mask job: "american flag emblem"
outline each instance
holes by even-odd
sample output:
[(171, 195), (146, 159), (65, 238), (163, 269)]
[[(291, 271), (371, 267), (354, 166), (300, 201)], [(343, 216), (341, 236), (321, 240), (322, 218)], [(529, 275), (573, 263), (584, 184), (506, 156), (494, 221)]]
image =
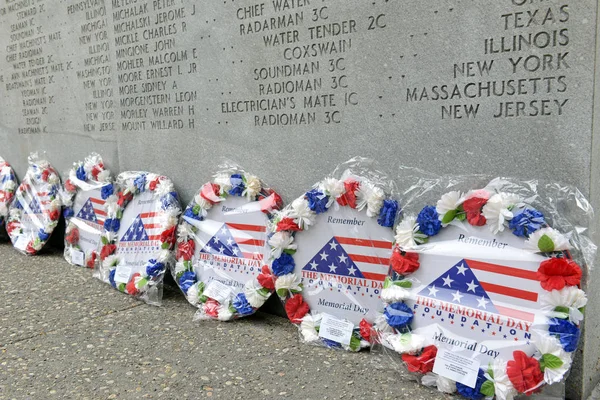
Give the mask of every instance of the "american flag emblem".
[(145, 213), (141, 213), (134, 219), (132, 223), (123, 235), (120, 240), (121, 243), (128, 242), (153, 241), (160, 240), (160, 235), (162, 227), (158, 220), (161, 214), (160, 212), (147, 212)]
[(306, 271), (371, 280), (378, 281), (384, 281), (387, 275), (389, 263), (389, 254), (392, 247), (392, 242), (363, 239), (349, 238), (336, 236), (331, 238), (303, 268)]
[(38, 203), (37, 198), (34, 197), (30, 203), (29, 204), (29, 208), (31, 213), (36, 214), (41, 214), (42, 212), (39, 202)]
[(223, 223), (201, 250), (204, 253), (216, 255), (257, 260), (263, 260), (262, 250), (265, 246), (265, 237), (266, 227), (261, 225), (244, 224), (234, 223)]
[(82, 220), (93, 223), (103, 226), (106, 214), (101, 207), (104, 205), (104, 200), (90, 197), (78, 213), (76, 217)]
[[(530, 322), (534, 321), (535, 314), (526, 310), (538, 310), (538, 293), (530, 290), (533, 284), (537, 284), (536, 272), (524, 269), (505, 266), (467, 259), (463, 259), (438, 277), (418, 293), (418, 295), (458, 306), (518, 319)], [(510, 286), (502, 285), (497, 282), (510, 282)], [(507, 277), (511, 278), (507, 281)]]

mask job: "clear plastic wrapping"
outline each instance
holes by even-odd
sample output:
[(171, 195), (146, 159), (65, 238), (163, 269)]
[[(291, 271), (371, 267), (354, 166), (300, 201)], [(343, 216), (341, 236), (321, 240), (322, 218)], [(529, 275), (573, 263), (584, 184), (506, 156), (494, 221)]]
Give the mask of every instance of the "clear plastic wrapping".
[(100, 245), (106, 211), (103, 206), (106, 199), (113, 191), (111, 172), (105, 168), (101, 156), (93, 152), (83, 161), (76, 162), (68, 173), (68, 178), (64, 183), (64, 190), (62, 198), (63, 206), (63, 214), (66, 223), (64, 257), (72, 265), (84, 266), (88, 268), (94, 268), (98, 259), (98, 249)]
[(14, 197), (15, 190), (17, 186), (17, 181), (13, 170), (9, 163), (5, 161), (1, 156), (0, 159), (0, 233), (4, 235), (3, 231), (9, 207)]
[[(397, 225), (389, 279), (385, 281), (382, 296), (385, 308), (375, 327), (379, 350), (399, 354), (403, 363), (422, 383), (448, 393), (455, 392), (469, 399), (495, 398), (511, 399), (520, 394), (530, 395), (542, 392), (541, 398), (553, 398), (554, 393), (563, 391), (562, 383), (570, 368), (580, 335), (580, 327), (587, 298), (580, 286), (581, 279), (591, 268), (596, 249), (590, 240), (588, 231), (593, 214), (590, 204), (576, 188), (553, 183), (477, 176), (435, 177), (404, 168), (404, 219)], [(543, 389), (546, 384), (555, 384), (553, 388)]]
[(212, 181), (203, 185), (185, 210), (179, 224), (176, 256), (177, 262), (172, 269), (172, 275), (189, 302), (199, 308), (195, 319), (216, 319), (225, 321), (251, 315), (264, 304), (275, 289), (270, 269), (265, 263), (269, 256), (269, 248), (266, 231), (273, 212), (282, 207), (281, 197), (257, 177), (245, 171), (233, 163), (222, 166)]
[(394, 199), (394, 184), (382, 173), (374, 169), (372, 161), (362, 158), (355, 158), (339, 166), (332, 175), (315, 184), (313, 188), (295, 200), (277, 215), (271, 226), (269, 243), (272, 247), (270, 263), (275, 282), (275, 288), (292, 323), (298, 326), (302, 341), (310, 344), (356, 351), (369, 346), (371, 326), (382, 310), (380, 298), (384, 280), (388, 272), (393, 240), (393, 227), (400, 210), (398, 201)]
[(15, 248), (24, 254), (33, 255), (38, 253), (49, 239), (60, 218), (61, 212), (61, 200), (59, 195), (61, 188), (60, 177), (48, 161), (39, 158), (37, 153), (32, 153), (28, 158), (29, 166), (25, 176), (16, 191), (14, 199), (9, 208), (8, 218), (6, 224), (6, 229)]
[(106, 217), (104, 221), (104, 229), (101, 239), (100, 262), (94, 276), (109, 284), (121, 292), (137, 297), (152, 305), (160, 305), (162, 301), (162, 294), (164, 274), (172, 260), (172, 251), (176, 238), (176, 228), (181, 209), (177, 194), (170, 179), (153, 173), (143, 172), (123, 172), (117, 177), (116, 184), (105, 186), (104, 191)]

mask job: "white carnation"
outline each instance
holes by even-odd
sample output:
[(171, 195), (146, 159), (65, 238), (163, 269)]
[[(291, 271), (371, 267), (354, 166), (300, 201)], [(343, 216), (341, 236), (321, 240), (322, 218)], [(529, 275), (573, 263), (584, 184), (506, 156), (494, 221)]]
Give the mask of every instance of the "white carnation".
[(494, 376), (492, 380), (494, 384), (496, 399), (499, 400), (513, 400), (517, 392), (510, 380), (507, 374), (507, 363), (500, 359), (495, 359), (492, 364), (491, 367)]
[(114, 218), (116, 215), (119, 209), (118, 201), (118, 197), (114, 194), (110, 196), (105, 200), (104, 207), (109, 218)]
[(456, 383), (452, 380), (436, 374), (431, 372), (422, 377), (421, 382), (424, 386), (430, 386), (428, 387), (436, 386), (439, 391), (445, 393), (452, 393), (456, 392)]
[(542, 335), (536, 334), (533, 341), (536, 347), (542, 356), (546, 354), (550, 354), (557, 357), (562, 361), (562, 365), (557, 368), (549, 368), (547, 365), (544, 371), (544, 379), (546, 383), (551, 384), (560, 382), (571, 366), (571, 358), (569, 354), (563, 350), (563, 348), (557, 339), (548, 335)]
[(111, 173), (110, 170), (103, 170), (99, 172), (97, 176), (97, 180), (100, 182), (109, 182), (111, 177)]
[(227, 192), (232, 188), (231, 184), (230, 175), (226, 173), (220, 173), (214, 176), (214, 183), (218, 184), (220, 187), (220, 194), (223, 194)]
[(178, 233), (178, 238), (182, 240), (182, 241), (186, 241), (189, 238), (194, 236), (194, 227), (186, 221), (182, 219), (182, 223), (178, 225), (177, 231)]
[(544, 292), (541, 297), (541, 303), (544, 305), (549, 306), (553, 309), (557, 307), (567, 307), (569, 310), (569, 318), (573, 323), (578, 324), (582, 321), (584, 316), (579, 309), (587, 305), (587, 298), (584, 291), (574, 286), (567, 286), (560, 290), (553, 290), (549, 292)]
[(164, 264), (169, 262), (170, 261), (172, 256), (172, 252), (168, 249), (161, 249), (156, 256), (156, 260)]
[(297, 250), (297, 245), (293, 244), (294, 238), (289, 232), (281, 231), (274, 234), (269, 238), (268, 243), (271, 247), (271, 256), (274, 260), (280, 257), (284, 250), (288, 249), (293, 250)]
[(57, 174), (53, 173), (50, 173), (48, 177), (48, 183), (52, 185), (56, 185), (59, 184), (60, 180), (60, 179)]
[(177, 208), (170, 208), (166, 210), (165, 210), (160, 217), (160, 224), (165, 228), (163, 229), (168, 229), (178, 224), (179, 209)]
[(300, 285), (301, 281), (300, 277), (293, 273), (284, 275), (278, 277), (275, 282), (275, 287), (276, 291), (282, 289), (293, 291), (301, 291)]
[[(18, 220), (21, 216), (21, 214), (22, 210), (17, 208), (11, 208), (9, 211), (9, 219), (12, 220)], [(14, 200), (17, 201), (19, 200)]]
[(195, 306), (197, 305), (199, 301), (198, 284), (197, 282), (189, 287), (187, 293), (186, 292), (186, 297), (189, 303)]
[(302, 319), (300, 326), (301, 333), (302, 337), (305, 342), (314, 342), (319, 340), (319, 336), (316, 327), (320, 325), (321, 315), (314, 316), (310, 314), (306, 314)]
[(53, 199), (48, 206), (49, 211), (53, 211), (58, 210), (61, 206), (61, 201), (57, 198)]
[(399, 286), (393, 284), (388, 288), (381, 290), (381, 300), (385, 303), (389, 304), (399, 302), (411, 297), (411, 292)]
[(183, 262), (177, 262), (175, 265), (175, 275), (177, 275), (186, 271), (186, 267), (185, 267)]
[(232, 319), (233, 315), (228, 305), (220, 305), (217, 310), (218, 316), (218, 320), (223, 321), (228, 321)]
[(416, 218), (413, 216), (406, 216), (403, 220), (396, 228), (396, 232), (395, 239), (396, 243), (401, 249), (406, 250), (414, 248), (420, 244), (424, 243), (427, 238), (426, 234), (419, 233), (419, 226), (416, 222)]
[(104, 268), (111, 268), (117, 266), (120, 260), (118, 256), (114, 254), (112, 255), (110, 255), (104, 259), (102, 264)]
[(250, 305), (254, 308), (260, 308), (265, 302), (268, 299), (269, 295), (263, 295), (260, 291), (263, 287), (255, 280), (250, 280), (245, 283), (244, 289), (244, 293)]
[(330, 196), (327, 204), (327, 208), (328, 208), (335, 203), (336, 199), (345, 193), (345, 189), (344, 182), (340, 180), (333, 178), (325, 178), (319, 185), (319, 190), (326, 194)]
[(460, 205), (462, 201), (462, 194), (457, 191), (452, 191), (443, 195), (438, 201), (436, 206), (436, 210), (439, 216), (440, 221), (443, 220), (444, 216), (450, 211), (456, 210)]
[(419, 350), (423, 347), (425, 342), (424, 338), (420, 335), (415, 334), (411, 333), (405, 333), (401, 334), (388, 335), (387, 340), (392, 346), (395, 351), (401, 354), (406, 353), (413, 353)]
[[(174, 187), (171, 181), (167, 179), (161, 179), (157, 184), (154, 192), (157, 196), (161, 197), (166, 195), (174, 191)], [(147, 182), (148, 186), (150, 182), (150, 180), (149, 179)]]
[(540, 252), (539, 243), (540, 239), (545, 236), (551, 239), (554, 245), (554, 251), (561, 251), (570, 249), (569, 239), (564, 235), (552, 228), (543, 228), (538, 230), (531, 234), (527, 240), (524, 245), (525, 249), (535, 252)]
[(357, 208), (359, 211), (366, 207), (367, 207), (367, 217), (373, 217), (378, 216), (383, 205), (383, 201), (385, 197), (385, 194), (383, 190), (369, 181), (362, 181), (356, 193), (357, 197)]
[(245, 188), (242, 194), (250, 201), (254, 200), (259, 193), (262, 189), (261, 183), (258, 177), (253, 175), (247, 174), (245, 176), (246, 181)]
[(4, 183), (4, 190), (7, 191), (13, 191), (16, 186), (16, 184), (14, 180), (9, 180)]
[(509, 209), (509, 207), (517, 205), (521, 201), (519, 196), (515, 194), (501, 192), (494, 195), (489, 199), (482, 209), (482, 213), (486, 219), (491, 231), (495, 234), (504, 231), (504, 223), (512, 219), (514, 214)]
[(309, 208), (308, 201), (302, 197), (293, 201), (291, 205), (290, 216), (292, 216), (297, 224), (301, 229), (308, 229), (314, 222), (315, 213)]

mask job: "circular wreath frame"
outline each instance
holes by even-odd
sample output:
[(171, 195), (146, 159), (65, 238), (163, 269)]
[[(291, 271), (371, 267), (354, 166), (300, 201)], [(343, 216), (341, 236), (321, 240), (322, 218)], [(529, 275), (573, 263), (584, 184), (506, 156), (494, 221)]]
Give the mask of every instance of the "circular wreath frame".
[[(385, 305), (384, 322), (376, 327), (378, 334), (391, 330), (398, 346), (394, 345), (394, 350), (400, 353), (409, 371), (425, 375), (422, 382), (445, 392), (457, 392), (466, 398), (479, 399), (494, 397), (503, 400), (518, 394), (531, 394), (540, 390), (543, 385), (559, 382), (568, 371), (580, 336), (579, 323), (583, 317), (583, 308), (587, 301), (585, 294), (579, 287), (583, 269), (571, 259), (569, 239), (556, 230), (548, 226), (542, 213), (522, 201), (518, 195), (506, 192), (494, 192), (482, 189), (463, 194), (457, 191), (445, 193), (435, 206), (425, 206), (416, 217), (406, 217), (396, 228), (394, 251), (391, 260), (391, 277), (386, 278), (382, 295)], [(543, 289), (549, 293), (540, 300), (555, 308), (546, 314), (548, 321), (548, 334), (534, 341), (536, 352), (530, 357), (521, 350), (513, 351), (513, 360), (495, 360), (485, 371), (480, 368), (475, 389), (439, 376), (433, 378), (431, 374), (437, 351), (435, 344), (422, 348), (424, 340), (411, 332), (410, 325), (414, 317), (413, 310), (403, 301), (411, 295), (406, 289), (413, 287), (410, 277), (420, 266), (418, 253), (410, 251), (427, 242), (455, 220), (468, 223), (474, 226), (488, 226), (494, 235), (508, 228), (517, 236), (526, 239), (524, 249), (549, 257), (541, 263), (536, 275)]]
[[(124, 172), (117, 177), (118, 193), (111, 192), (107, 187), (106, 192), (105, 209), (107, 214), (104, 224), (104, 231), (101, 238), (100, 265), (98, 277), (116, 289), (132, 296), (144, 299), (149, 288), (162, 283), (167, 266), (171, 260), (175, 237), (178, 218), (181, 212), (178, 196), (170, 179), (161, 175), (145, 172)], [(132, 274), (127, 283), (116, 283), (114, 277), (121, 258), (116, 254), (118, 235), (121, 220), (126, 207), (134, 198), (147, 191), (151, 192), (161, 203), (161, 209), (165, 213), (161, 222), (162, 230), (160, 237), (161, 249), (147, 262), (143, 271)]]
[(13, 169), (10, 164), (0, 157), (0, 226), (4, 226), (5, 220), (8, 214), (10, 205), (15, 195), (15, 190), (17, 187), (17, 180)]
[(218, 300), (208, 297), (203, 294), (206, 287), (205, 283), (199, 279), (194, 270), (193, 263), (195, 248), (195, 242), (193, 236), (198, 229), (184, 219), (186, 217), (202, 222), (208, 215), (213, 206), (222, 202), (231, 196), (245, 197), (249, 203), (257, 201), (262, 211), (270, 221), (274, 216), (274, 211), (281, 209), (283, 203), (278, 193), (267, 187), (259, 178), (236, 168), (234, 171), (221, 172), (215, 175), (213, 180), (204, 184), (186, 208), (179, 224), (176, 256), (177, 262), (172, 274), (175, 280), (190, 304), (198, 307), (203, 317), (225, 321), (240, 318), (252, 314), (258, 310), (275, 290), (269, 266), (263, 265), (257, 278), (247, 281), (242, 292), (238, 293), (234, 301), (229, 304), (221, 304)]
[(275, 285), (275, 289), (283, 304), (290, 321), (299, 327), (304, 342), (319, 344), (329, 348), (341, 348), (352, 351), (359, 351), (363, 348), (370, 346), (372, 325), (364, 318), (352, 333), (350, 344), (347, 346), (337, 342), (319, 337), (318, 332), (322, 313), (312, 313), (302, 294), (303, 290), (301, 279), (294, 273), (295, 263), (293, 256), (296, 251), (296, 246), (293, 242), (296, 233), (309, 229), (313, 224), (317, 214), (325, 213), (333, 205), (353, 208), (359, 211), (366, 210), (367, 217), (373, 218), (377, 217), (378, 225), (392, 229), (399, 211), (398, 202), (386, 195), (385, 191), (363, 176), (352, 176), (342, 181), (335, 178), (326, 178), (279, 213), (271, 227), (272, 235), (269, 242), (272, 248), (272, 257), (271, 268)]

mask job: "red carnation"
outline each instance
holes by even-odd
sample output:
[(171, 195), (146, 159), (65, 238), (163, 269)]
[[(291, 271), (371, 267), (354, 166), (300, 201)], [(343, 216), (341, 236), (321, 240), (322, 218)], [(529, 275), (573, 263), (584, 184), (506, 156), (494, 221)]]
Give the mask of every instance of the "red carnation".
[(266, 189), (266, 196), (262, 196), (259, 199), (259, 204), (263, 213), (269, 213), (275, 210), (281, 209), (283, 205), (283, 202), (281, 198), (278, 193), (277, 193), (271, 189)]
[(220, 192), (220, 185), (213, 183), (205, 183), (201, 189), (200, 196), (213, 205), (219, 202), (220, 198), (219, 194)]
[(519, 393), (525, 393), (528, 395), (532, 394), (540, 385), (544, 378), (544, 374), (542, 372), (538, 361), (534, 357), (529, 357), (522, 351), (513, 351), (514, 360), (507, 362), (507, 374), (512, 384)]
[(51, 221), (55, 221), (59, 219), (60, 215), (60, 214), (59, 210), (56, 209), (50, 212), (49, 213), (49, 217)]
[(182, 257), (184, 261), (189, 261), (192, 259), (195, 249), (195, 243), (193, 239), (187, 240), (189, 241), (179, 243), (177, 248), (176, 257), (179, 261)]
[(156, 187), (160, 181), (159, 178), (155, 178), (157, 179), (152, 180), (149, 185), (149, 189), (150, 191), (154, 191), (156, 188)]
[(359, 187), (360, 183), (351, 179), (347, 179), (349, 180), (344, 181), (345, 193), (340, 196), (335, 200), (342, 206), (349, 206), (352, 208), (356, 208), (356, 191)]
[(371, 342), (371, 339), (372, 325), (364, 319), (363, 318), (360, 322), (359, 326), (360, 330), (360, 335), (367, 341)]
[(422, 352), (419, 356), (416, 356), (408, 354), (403, 354), (402, 357), (403, 361), (406, 363), (407, 367), (410, 372), (419, 372), (425, 374), (432, 371), (434, 363), (434, 360), (437, 354), (437, 349), (433, 344), (424, 348)]
[(46, 182), (48, 181), (48, 177), (50, 173), (50, 170), (46, 169), (42, 171), (41, 177), (42, 181)]
[(174, 226), (166, 230), (161, 233), (160, 239), (162, 243), (168, 243), (170, 247), (171, 246), (175, 243), (175, 232), (176, 226)]
[(304, 316), (309, 312), (309, 308), (308, 303), (304, 302), (303, 298), (301, 294), (295, 294), (286, 302), (285, 307), (286, 312), (288, 316), (292, 323), (299, 324)]
[(11, 221), (13, 222), (9, 222), (6, 226), (7, 233), (10, 235), (13, 230), (21, 228), (20, 227), (20, 222), (16, 221)]
[(213, 299), (208, 299), (204, 305), (204, 311), (208, 316), (216, 318), (218, 317), (218, 309), (220, 305), (217, 301)]
[(101, 260), (103, 260), (107, 258), (109, 256), (113, 254), (116, 250), (116, 245), (112, 244), (107, 244), (102, 247), (100, 255)]
[(76, 190), (76, 186), (72, 183), (70, 179), (67, 179), (64, 184), (65, 189), (69, 192), (75, 192)]
[(268, 266), (263, 266), (261, 272), (262, 273), (258, 275), (257, 279), (259, 283), (262, 287), (270, 290), (274, 290), (275, 289), (274, 280), (274, 276), (272, 275), (270, 270)]
[(95, 180), (96, 179), (97, 181), (98, 174), (102, 171), (103, 167), (103, 165), (101, 164), (99, 164), (92, 167), (91, 173)]
[(139, 273), (135, 273), (131, 278), (127, 284), (126, 287), (126, 292), (131, 295), (135, 295), (139, 294), (139, 290), (137, 288), (135, 284), (135, 278), (141, 276), (141, 274)]
[(486, 224), (486, 219), (481, 213), (483, 207), (487, 202), (490, 197), (490, 193), (485, 190), (479, 190), (474, 192), (464, 201), (462, 205), (464, 210), (466, 214), (467, 221), (472, 225), (477, 226), (482, 226)]
[(79, 231), (77, 228), (73, 228), (69, 233), (69, 234), (65, 236), (65, 239), (69, 244), (74, 245), (78, 243), (80, 238)]
[(26, 251), (29, 254), (36, 254), (37, 250), (33, 248), (33, 242), (31, 241), (27, 244)]
[(404, 275), (412, 273), (416, 271), (420, 266), (419, 259), (419, 255), (416, 253), (401, 252), (399, 248), (395, 248), (395, 249), (390, 260), (393, 270), (400, 275)]
[(537, 272), (537, 277), (542, 287), (547, 291), (560, 290), (567, 286), (577, 286), (580, 284), (582, 273), (580, 266), (572, 260), (564, 258), (551, 258), (542, 262)]
[(126, 204), (133, 199), (133, 195), (131, 193), (125, 194), (122, 193), (124, 192), (119, 192), (118, 195), (119, 199), (118, 199), (117, 203), (120, 207), (124, 207), (125, 203)]
[(95, 260), (96, 262), (97, 255), (96, 251), (92, 251), (90, 255), (90, 257), (87, 261), (87, 267), (91, 269), (94, 269), (95, 265)]
[(286, 217), (277, 223), (277, 227), (276, 231), (278, 232), (283, 231), (301, 231), (300, 227), (296, 224), (292, 218)]
[(7, 192), (6, 192), (2, 190), (0, 190), (0, 202), (5, 202), (5, 200), (6, 200), (8, 196), (7, 197)]

